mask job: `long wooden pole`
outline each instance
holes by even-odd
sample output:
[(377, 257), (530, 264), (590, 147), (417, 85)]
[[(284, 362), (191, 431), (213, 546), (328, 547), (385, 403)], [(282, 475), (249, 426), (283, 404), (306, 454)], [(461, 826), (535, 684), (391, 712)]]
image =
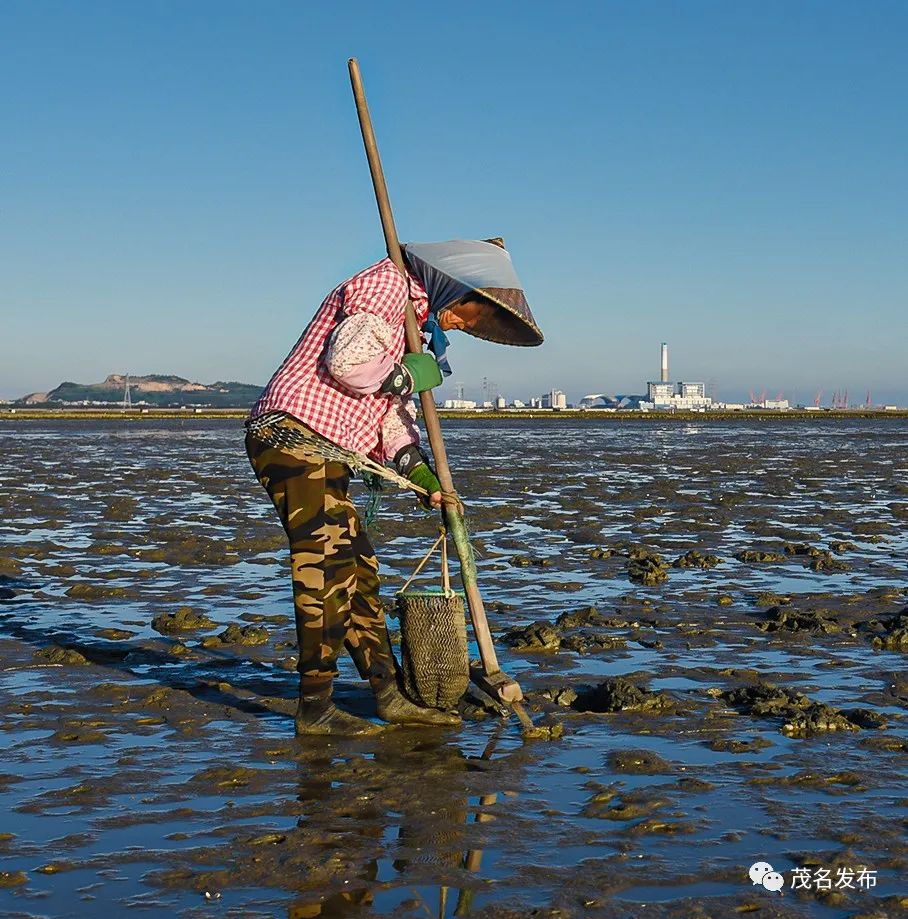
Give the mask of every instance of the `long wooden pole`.
[[(482, 673), (472, 673), (473, 679), (486, 691), (503, 702), (516, 703), (523, 698), (519, 684), (501, 671), (493, 644), (481, 595), (478, 586), (474, 559), (465, 522), (458, 508), (447, 503), (444, 509), (445, 520), (451, 533), (459, 558), (464, 589), (482, 664)], [(383, 229), (388, 255), (406, 278), (407, 272), (397, 233), (381, 162), (357, 60), (351, 57), (348, 66), (361, 131)], [(419, 393), (423, 419), (435, 462), (437, 475), (444, 492), (454, 493), (454, 487), (435, 403), (430, 390)], [(412, 302), (407, 301), (405, 323), (407, 351), (420, 353), (423, 347)]]

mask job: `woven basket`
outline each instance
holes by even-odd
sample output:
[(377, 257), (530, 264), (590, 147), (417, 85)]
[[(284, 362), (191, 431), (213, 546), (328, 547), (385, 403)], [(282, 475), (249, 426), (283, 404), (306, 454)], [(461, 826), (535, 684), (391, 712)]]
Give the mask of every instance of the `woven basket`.
[[(464, 595), (450, 588), (445, 529), (441, 527), (438, 539), (425, 555), (396, 597), (396, 609), (400, 624), (401, 642), (401, 663), (406, 695), (419, 704), (444, 710), (453, 708), (466, 691), (469, 681), (469, 663), (466, 632)], [(442, 588), (409, 590), (410, 585), (433, 553), (440, 546)]]
[(403, 591), (396, 596), (396, 608), (400, 623), (401, 643), (401, 660), (405, 692), (414, 701), (425, 706), (446, 710), (455, 706), (468, 687), (469, 671), (464, 599), (462, 595), (453, 591)]

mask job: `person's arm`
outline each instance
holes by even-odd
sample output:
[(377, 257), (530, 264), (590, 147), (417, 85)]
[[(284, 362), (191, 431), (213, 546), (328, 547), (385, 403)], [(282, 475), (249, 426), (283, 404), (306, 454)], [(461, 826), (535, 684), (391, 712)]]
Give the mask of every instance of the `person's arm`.
[(344, 318), (331, 334), (325, 354), (325, 365), (331, 376), (347, 388), (360, 395), (364, 395), (377, 392), (394, 367), (395, 362), (390, 352), (393, 338), (393, 330), (384, 320), (373, 314), (363, 312)]
[(325, 365), (329, 373), (345, 387), (360, 395), (379, 393), (389, 396), (407, 395), (440, 385), (442, 376), (433, 356), (425, 354), (407, 355), (397, 360), (392, 345), (396, 331), (404, 324), (404, 312), (409, 295), (407, 284), (394, 266), (389, 263), (388, 267), (352, 279), (343, 290), (343, 319), (331, 335), (325, 357)]
[(428, 499), (420, 498), (427, 507), (437, 508), (441, 507), (441, 489), (437, 477), (420, 445), (420, 434), (415, 422), (416, 411), (411, 399), (395, 398), (383, 422), (382, 429), (382, 453), (386, 462), (393, 462), (399, 473), (430, 493)]

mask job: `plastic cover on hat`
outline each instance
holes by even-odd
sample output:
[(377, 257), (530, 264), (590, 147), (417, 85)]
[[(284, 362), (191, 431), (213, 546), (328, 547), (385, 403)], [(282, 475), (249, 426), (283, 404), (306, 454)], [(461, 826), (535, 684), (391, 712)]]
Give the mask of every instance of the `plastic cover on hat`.
[(504, 344), (529, 346), (542, 344), (543, 336), (533, 317), (507, 251), (501, 246), (486, 241), (454, 240), (440, 243), (411, 243), (402, 247), (412, 270), (419, 278), (428, 293), (430, 309), (436, 315), (468, 296), (490, 303), (498, 307), (480, 327), (471, 329), (468, 333), (480, 338)]

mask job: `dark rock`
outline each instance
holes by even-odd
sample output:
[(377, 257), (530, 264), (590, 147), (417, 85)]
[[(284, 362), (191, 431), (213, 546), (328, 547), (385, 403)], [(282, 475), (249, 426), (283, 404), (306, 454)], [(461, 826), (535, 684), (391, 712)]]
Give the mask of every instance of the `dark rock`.
[(575, 634), (562, 639), (561, 644), (562, 649), (584, 654), (598, 651), (627, 649), (627, 643), (624, 639), (611, 637), (607, 633), (599, 632)]
[(673, 567), (678, 568), (688, 568), (711, 569), (715, 567), (720, 563), (720, 559), (716, 556), (702, 553), (697, 550), (691, 550), (676, 559), (673, 563)]
[(576, 611), (563, 613), (556, 618), (555, 622), (556, 626), (562, 629), (569, 629), (592, 625), (599, 626), (606, 624), (608, 621), (606, 617), (602, 615), (596, 607), (590, 606)]
[(550, 622), (540, 620), (530, 625), (511, 629), (503, 636), (504, 642), (516, 650), (533, 651), (557, 651), (561, 644), (561, 637)]
[(770, 607), (787, 605), (791, 603), (791, 597), (767, 591), (758, 594), (754, 602), (757, 607)]
[(129, 496), (113, 497), (108, 503), (106, 509), (101, 513), (104, 519), (112, 521), (129, 521), (134, 517), (139, 508), (139, 504), (137, 500)]
[(215, 636), (211, 636), (201, 641), (202, 647), (213, 647), (219, 645), (239, 645), (252, 646), (266, 644), (269, 638), (269, 631), (264, 627), (252, 625), (242, 626), (232, 623), (222, 632)]
[(692, 776), (684, 776), (673, 785), (678, 791), (691, 794), (701, 794), (714, 790), (716, 786), (712, 783)]
[(783, 544), (783, 550), (786, 555), (803, 556), (810, 556), (818, 554), (821, 550), (819, 550), (806, 543), (793, 543), (787, 542)]
[(845, 791), (857, 792), (866, 791), (867, 787), (859, 775), (853, 772), (822, 773), (811, 770), (802, 770), (789, 776), (779, 777), (761, 777), (750, 780), (751, 785), (775, 785), (798, 788), (805, 788), (829, 791), (833, 793), (841, 793)]
[(860, 729), (858, 725), (849, 720), (847, 716), (838, 710), (830, 706), (818, 703), (813, 703), (806, 709), (796, 714), (784, 723), (781, 729), (782, 733), (794, 735), (807, 735), (827, 731), (856, 731)]
[(745, 740), (733, 738), (717, 740), (709, 744), (710, 748), (718, 752), (728, 752), (737, 754), (755, 752), (773, 745), (770, 741), (762, 737), (758, 737), (751, 740)]
[(615, 821), (626, 822), (648, 817), (668, 805), (668, 799), (653, 789), (640, 789), (619, 795), (620, 782), (610, 786), (596, 786), (593, 794), (584, 807), (582, 815), (588, 818), (602, 818)]
[(794, 632), (808, 632), (812, 634), (835, 634), (840, 632), (841, 628), (835, 619), (826, 617), (818, 611), (801, 611), (794, 608), (784, 608), (776, 606), (767, 611), (765, 620), (758, 625), (759, 630), (766, 632), (774, 632), (782, 630)]
[(67, 648), (51, 645), (37, 651), (33, 657), (51, 664), (69, 666), (85, 666), (89, 663), (86, 657), (77, 651)]
[(865, 729), (885, 729), (888, 725), (887, 719), (879, 713), (869, 709), (856, 708), (852, 709), (844, 710), (842, 714), (853, 724)]
[(861, 631), (872, 633), (872, 646), (877, 650), (890, 650), (903, 651), (908, 650), (908, 608), (899, 613), (891, 616), (866, 621), (860, 625)]
[(778, 687), (774, 684), (761, 682), (755, 685), (733, 689), (721, 693), (721, 697), (731, 705), (759, 717), (770, 717), (786, 715), (805, 709), (812, 704), (810, 699), (802, 694), (783, 688)]
[(290, 622), (290, 617), (284, 614), (274, 614), (270, 615), (251, 613), (246, 612), (239, 617), (243, 621), (258, 623), (265, 623), (282, 625)]
[(594, 627), (618, 629), (629, 628), (634, 624), (624, 617), (606, 616), (600, 613), (596, 607), (591, 606), (573, 612), (563, 613), (556, 619), (555, 624), (560, 630), (567, 630), (585, 627)]
[(827, 731), (856, 731), (860, 729), (862, 716), (858, 716), (853, 721), (848, 715), (830, 706), (812, 701), (805, 695), (767, 683), (759, 683), (753, 686), (738, 688), (724, 692), (720, 695), (731, 705), (757, 717), (782, 718), (781, 733), (804, 736)]
[(136, 633), (125, 630), (114, 628), (104, 628), (97, 631), (95, 634), (110, 641), (126, 641), (133, 637)]
[(668, 564), (656, 553), (645, 552), (646, 554), (632, 554), (627, 566), (627, 570), (630, 580), (646, 585), (654, 585), (665, 581), (668, 576)]
[(863, 535), (869, 534), (878, 536), (885, 535), (894, 535), (898, 532), (895, 526), (887, 522), (876, 519), (856, 523), (851, 526), (851, 530), (854, 534)]
[(515, 567), (529, 567), (533, 566), (540, 567), (546, 567), (550, 565), (550, 559), (542, 557), (534, 557), (523, 555), (516, 555), (510, 559), (510, 564)]
[(216, 623), (205, 615), (195, 612), (190, 606), (182, 606), (172, 613), (163, 613), (153, 619), (151, 628), (162, 634), (170, 634), (214, 627)]
[(577, 693), (572, 687), (550, 687), (541, 691), (539, 695), (544, 698), (563, 706), (571, 706), (573, 702), (577, 699)]
[(850, 565), (846, 562), (840, 559), (835, 558), (830, 551), (825, 551), (814, 557), (810, 565), (811, 569), (818, 572), (825, 572), (830, 573), (850, 570)]
[(17, 887), (27, 884), (28, 880), (27, 874), (23, 871), (0, 871), (0, 889)]
[(664, 693), (656, 693), (639, 686), (622, 677), (618, 677), (606, 680), (595, 687), (579, 694), (572, 707), (579, 711), (608, 713), (622, 711), (638, 711), (642, 712), (665, 711), (674, 708), (674, 700)]
[(776, 563), (785, 561), (785, 556), (781, 554), (767, 551), (757, 550), (746, 550), (735, 553), (734, 557), (741, 562), (752, 563)]
[(666, 774), (674, 771), (669, 763), (661, 757), (650, 751), (639, 749), (613, 751), (609, 754), (608, 761), (612, 771), (631, 774)]

